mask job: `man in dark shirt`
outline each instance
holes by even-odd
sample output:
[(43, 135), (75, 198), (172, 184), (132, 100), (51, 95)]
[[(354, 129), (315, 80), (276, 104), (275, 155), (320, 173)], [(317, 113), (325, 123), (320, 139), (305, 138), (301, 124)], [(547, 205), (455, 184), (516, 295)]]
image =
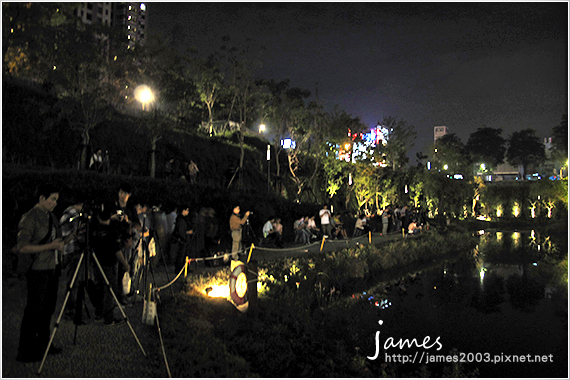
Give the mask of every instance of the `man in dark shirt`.
[[(97, 215), (97, 220), (92, 224), (90, 241), (93, 252), (96, 256), (111, 287), (118, 298), (121, 294), (121, 290), (118, 285), (118, 264), (119, 262), (125, 272), (129, 272), (130, 268), (121, 251), (121, 239), (116, 228), (111, 226), (111, 213), (115, 211), (113, 205), (109, 203), (105, 203), (100, 211)], [(115, 301), (108, 287), (105, 286), (104, 280), (100, 271), (96, 269), (95, 273), (97, 286), (99, 290), (100, 299), (96, 306), (96, 315), (103, 317), (105, 324), (110, 325), (123, 322), (120, 318), (115, 315)]]
[[(141, 231), (141, 225), (136, 208), (131, 200), (131, 196), (133, 191), (131, 184), (124, 183), (119, 186), (117, 198), (115, 202), (115, 211), (111, 213), (111, 225), (116, 227), (119, 232), (121, 240), (121, 247), (123, 255), (128, 262), (132, 262), (133, 254), (133, 237), (136, 231)], [(127, 298), (122, 292), (116, 295), (123, 304), (127, 303)], [(119, 270), (117, 278), (122, 279), (125, 272), (121, 266)]]
[(179, 209), (181, 210), (175, 221), (175, 225), (171, 240), (171, 250), (170, 254), (175, 266), (175, 273), (178, 274), (183, 268), (185, 264), (185, 259), (188, 254), (189, 247), (191, 236), (194, 232), (190, 223), (188, 216), (190, 211), (188, 205), (181, 205)]
[[(32, 209), (22, 216), (19, 225), (17, 250), (21, 260), (29, 259), (30, 265), (26, 267), (27, 291), (27, 302), (21, 324), (20, 337), (17, 360), (21, 362), (27, 362), (40, 361), (49, 342), (50, 327), (51, 319), (56, 307), (59, 279), (61, 268), (61, 256), (59, 252), (64, 249), (64, 242), (61, 238), (61, 230), (58, 221), (52, 211), (56, 206), (59, 196), (59, 190), (51, 185), (43, 185), (39, 187), (37, 196), (38, 202)], [(62, 350), (51, 345), (49, 354), (57, 353)]]

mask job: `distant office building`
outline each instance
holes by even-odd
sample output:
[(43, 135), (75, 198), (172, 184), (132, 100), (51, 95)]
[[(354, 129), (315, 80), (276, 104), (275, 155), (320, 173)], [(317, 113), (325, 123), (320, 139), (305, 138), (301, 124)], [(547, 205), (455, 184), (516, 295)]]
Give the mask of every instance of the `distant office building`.
[(448, 128), (445, 126), (435, 126), (434, 129), (434, 143), (441, 137), (447, 134), (448, 132)]
[(132, 48), (138, 43), (143, 46), (146, 41), (147, 15), (145, 3), (126, 3), (104, 2), (97, 3), (87, 2), (81, 4), (77, 10), (77, 15), (85, 24), (101, 24), (123, 29), (128, 43), (127, 48)]

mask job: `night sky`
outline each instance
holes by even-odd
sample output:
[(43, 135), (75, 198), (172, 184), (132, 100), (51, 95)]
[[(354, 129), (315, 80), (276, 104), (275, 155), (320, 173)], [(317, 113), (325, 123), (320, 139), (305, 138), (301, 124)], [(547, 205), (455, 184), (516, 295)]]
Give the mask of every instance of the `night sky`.
[(291, 79), (291, 85), (314, 91), (317, 81), (319, 99), (329, 111), (336, 104), (372, 127), (386, 116), (393, 116), (404, 120), (416, 128), (418, 135), (413, 151), (427, 152), (427, 146), (433, 142), (433, 126), (445, 125), (466, 143), (470, 133), (483, 126), (503, 129), (503, 137), (507, 138), (512, 132), (528, 128), (534, 128), (540, 137), (550, 136), (552, 128), (559, 124), (568, 107), (568, 2), (543, 3), (314, 3), (233, 3), (148, 3), (149, 34), (157, 33), (171, 40), (181, 52), (191, 46), (206, 54), (222, 45), (222, 36), (229, 35), (234, 45), (238, 46), (250, 38), (249, 47), (256, 51), (264, 45), (263, 65), (258, 74), (261, 78), (280, 80)]

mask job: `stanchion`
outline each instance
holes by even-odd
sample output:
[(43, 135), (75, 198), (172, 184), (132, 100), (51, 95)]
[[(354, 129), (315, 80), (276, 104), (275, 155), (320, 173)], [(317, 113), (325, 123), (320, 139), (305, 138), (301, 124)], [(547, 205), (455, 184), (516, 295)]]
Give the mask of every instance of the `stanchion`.
[(371, 244), (371, 231), (369, 231), (369, 244)]
[(250, 249), (247, 261), (248, 264), (250, 261), (252, 252), (254, 248), (254, 243), (252, 243)]
[(322, 252), (324, 245), (326, 237), (325, 239), (324, 235), (322, 241), (320, 249), (321, 253)]
[(405, 238), (405, 230), (406, 229), (402, 228), (402, 237)]
[(187, 274), (187, 270), (189, 262), (189, 259), (187, 255), (185, 259), (184, 273), (184, 277), (186, 280)]
[(258, 270), (257, 261), (253, 260), (250, 264), (248, 262), (246, 275), (247, 281), (247, 296), (249, 305), (248, 308), (248, 313), (251, 315), (255, 315), (257, 311), (258, 303), (257, 283), (258, 281)]

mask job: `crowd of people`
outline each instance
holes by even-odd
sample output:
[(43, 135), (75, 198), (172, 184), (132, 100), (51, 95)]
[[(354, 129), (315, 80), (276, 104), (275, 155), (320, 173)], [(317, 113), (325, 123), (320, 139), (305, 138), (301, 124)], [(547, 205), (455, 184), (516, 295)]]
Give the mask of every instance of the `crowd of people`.
[(351, 237), (356, 238), (371, 232), (378, 232), (382, 235), (403, 231), (408, 234), (418, 234), (426, 224), (427, 220), (425, 213), (422, 209), (407, 206), (401, 207), (395, 207), (393, 211), (391, 205), (385, 208), (375, 215), (367, 216), (363, 213), (357, 215), (354, 221), (345, 211), (340, 215), (331, 213), (326, 204), (319, 212), (320, 222), (320, 227), (316, 225), (316, 220), (315, 216), (303, 216), (293, 222), (293, 229), (295, 233), (295, 243), (308, 244), (315, 240), (319, 240), (323, 237), (331, 239), (348, 239), (349, 234), (346, 227), (352, 222), (353, 227)]
[[(127, 272), (133, 279), (145, 265), (173, 265), (177, 275), (184, 267), (188, 258), (210, 258), (220, 251), (221, 230), (214, 209), (205, 207), (194, 213), (186, 204), (176, 205), (149, 202), (132, 196), (132, 186), (122, 183), (113, 199), (87, 200), (83, 194), (74, 194), (75, 203), (67, 207), (59, 220), (53, 213), (59, 198), (59, 190), (51, 185), (40, 185), (37, 195), (37, 204), (21, 217), (15, 251), (26, 275), (28, 289), (26, 306), (22, 320), (17, 360), (25, 362), (41, 360), (48, 344), (51, 318), (55, 310), (60, 275), (64, 269), (70, 295), (65, 316), (73, 317), (75, 323), (82, 323), (80, 293), (84, 288), (95, 311), (94, 316), (106, 325), (114, 325), (124, 323), (112, 292), (123, 306), (133, 301), (133, 289), (129, 292), (123, 291), (122, 280)], [(420, 209), (406, 207), (387, 208), (369, 219), (363, 214), (356, 216), (353, 237), (358, 237), (370, 231), (386, 234), (407, 229), (410, 234), (418, 233), (426, 222), (426, 215)], [(316, 239), (348, 239), (347, 226), (352, 220), (347, 211), (335, 216), (325, 204), (316, 216), (303, 216), (293, 222), (295, 243), (307, 244)], [(244, 229), (249, 223), (250, 210), (242, 214), (240, 205), (234, 205), (228, 223), (232, 241), (231, 256), (236, 260), (243, 251)], [(262, 229), (262, 246), (282, 248), (284, 240), (283, 226), (279, 217), (270, 216)], [(87, 255), (91, 259), (85, 270), (79, 271), (75, 281), (84, 287), (70, 286), (81, 259)], [(60, 350), (52, 345), (48, 353), (57, 354)], [(108, 287), (103, 277), (109, 281)]]
[[(144, 201), (132, 197), (132, 186), (123, 183), (113, 199), (88, 200), (83, 194), (76, 193), (71, 196), (77, 201), (65, 209), (61, 217), (57, 218), (53, 212), (59, 199), (59, 189), (46, 183), (38, 188), (36, 205), (21, 217), (18, 227), (17, 245), (12, 250), (18, 259), (18, 271), (25, 275), (27, 284), (27, 300), (21, 324), (19, 347), (16, 359), (22, 362), (40, 361), (48, 347), (51, 319), (55, 309), (60, 278), (64, 274), (69, 294), (65, 315), (79, 325), (84, 323), (82, 314), (83, 298), (79, 299), (80, 293), (87, 295), (93, 309), (95, 320), (101, 320), (104, 325), (117, 325), (125, 322), (113, 293), (121, 306), (134, 302), (134, 287), (128, 292), (123, 291), (122, 280), (126, 272), (134, 279), (148, 265), (173, 265), (177, 271), (183, 268), (187, 258), (210, 257), (219, 244), (218, 222), (213, 208), (203, 208), (192, 215), (187, 205), (173, 206)], [(52, 345), (47, 354), (58, 354), (62, 349)], [(75, 282), (71, 287), (74, 276)]]

